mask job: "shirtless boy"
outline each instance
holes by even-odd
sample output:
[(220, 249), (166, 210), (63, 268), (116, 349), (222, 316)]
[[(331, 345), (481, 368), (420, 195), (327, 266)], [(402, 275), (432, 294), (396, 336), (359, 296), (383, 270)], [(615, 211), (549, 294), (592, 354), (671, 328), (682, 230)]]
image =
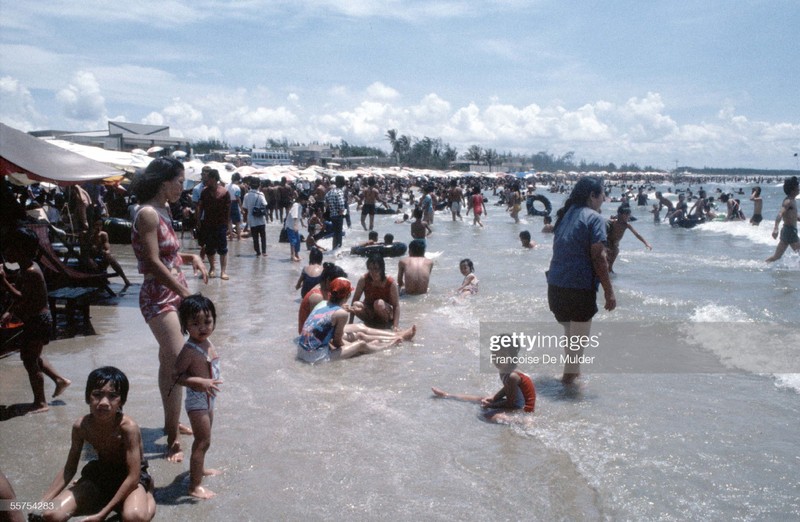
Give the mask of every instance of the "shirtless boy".
[(627, 204), (623, 204), (619, 207), (616, 219), (609, 219), (607, 223), (607, 246), (606, 250), (609, 268), (609, 272), (613, 272), (613, 265), (619, 253), (619, 244), (626, 231), (629, 230), (643, 243), (648, 250), (652, 250), (652, 246), (637, 232), (629, 222), (631, 210)]
[(774, 228), (772, 235), (773, 239), (778, 239), (778, 226), (783, 219), (783, 226), (780, 232), (780, 240), (775, 252), (772, 256), (766, 259), (766, 262), (773, 262), (781, 258), (784, 253), (790, 245), (795, 252), (800, 252), (800, 239), (798, 235), (797, 223), (798, 219), (797, 212), (797, 203), (796, 199), (800, 191), (800, 187), (797, 176), (794, 176), (785, 180), (783, 189), (787, 197), (784, 200), (776, 218)]
[[(126, 401), (130, 383), (124, 373), (113, 367), (103, 367), (90, 372), (85, 392), (85, 399), (90, 409), (90, 413), (78, 419), (72, 427), (71, 445), (66, 462), (43, 497), (43, 501), (53, 501), (55, 509), (44, 513), (44, 518), (33, 515), (31, 520), (66, 520), (76, 514), (93, 514), (84, 520), (103, 520), (113, 511), (121, 512), (122, 520), (151, 520), (155, 515), (156, 506), (153, 494), (153, 482), (147, 471), (147, 463), (143, 456), (143, 448), (140, 429), (134, 420), (121, 411)], [(90, 444), (98, 457), (85, 465), (77, 482), (71, 482), (76, 472), (85, 443)]]
[(433, 261), (424, 257), (426, 245), (424, 240), (414, 239), (408, 246), (409, 256), (401, 259), (398, 264), (398, 271), (397, 282), (401, 294), (418, 295), (427, 293), (431, 274), (433, 266)]
[(452, 217), (452, 221), (456, 221), (456, 217), (463, 222), (463, 218), (460, 213), (464, 197), (463, 190), (458, 184), (457, 180), (452, 180), (450, 184), (451, 186), (448, 193)]

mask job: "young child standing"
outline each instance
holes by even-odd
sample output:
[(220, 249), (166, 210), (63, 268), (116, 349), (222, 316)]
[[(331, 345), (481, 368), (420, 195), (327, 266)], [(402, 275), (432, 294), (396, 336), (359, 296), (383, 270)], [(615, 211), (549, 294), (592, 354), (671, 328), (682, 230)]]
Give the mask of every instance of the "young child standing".
[(772, 235), (773, 239), (779, 239), (778, 229), (779, 225), (783, 219), (783, 225), (780, 231), (780, 237), (779, 242), (773, 255), (766, 259), (766, 262), (773, 262), (781, 258), (789, 246), (796, 252), (800, 252), (800, 239), (798, 236), (798, 215), (796, 198), (800, 192), (800, 185), (796, 175), (784, 181), (783, 189), (786, 195), (776, 218)]
[(519, 346), (501, 346), (497, 351), (492, 353), (492, 362), (499, 371), (499, 375), (503, 386), (495, 395), (483, 397), (478, 395), (452, 394), (435, 387), (431, 388), (436, 397), (479, 403), (486, 411), (483, 417), (492, 422), (508, 422), (515, 420), (507, 413), (521, 410), (526, 413), (531, 413), (535, 411), (536, 393), (534, 383), (528, 375), (516, 369), (516, 364), (512, 362), (518, 355)]
[(470, 259), (466, 258), (460, 261), (459, 267), (462, 275), (464, 275), (464, 279), (461, 286), (455, 292), (461, 296), (477, 294), (479, 281), (474, 272), (474, 264)]
[(30, 414), (47, 411), (48, 407), (44, 391), (44, 374), (52, 379), (56, 386), (53, 397), (58, 397), (72, 382), (60, 375), (42, 355), (44, 345), (49, 343), (52, 326), (52, 319), (48, 305), (47, 290), (43, 273), (35, 260), (39, 250), (38, 238), (34, 232), (25, 228), (18, 228), (6, 236), (4, 252), (5, 260), (18, 264), (20, 268), (16, 283), (12, 284), (8, 279), (2, 266), (0, 266), (0, 287), (11, 296), (13, 303), (0, 319), (4, 323), (10, 320), (13, 315), (23, 322), (22, 331), (15, 341), (20, 350), (20, 355), (28, 375), (34, 398), (33, 403), (25, 408)]
[[(147, 472), (148, 465), (143, 456), (143, 447), (140, 429), (136, 422), (121, 411), (129, 391), (129, 383), (125, 373), (114, 367), (100, 367), (89, 374), (85, 391), (85, 399), (90, 409), (89, 414), (77, 419), (72, 428), (72, 441), (66, 463), (44, 495), (43, 500), (54, 504), (54, 509), (44, 513), (44, 518), (32, 515), (30, 520), (66, 520), (76, 514), (94, 513), (84, 520), (103, 520), (113, 511), (121, 512), (122, 520), (151, 520), (155, 517), (156, 506), (153, 494), (153, 480)], [(71, 481), (76, 472), (85, 443), (91, 444), (98, 458), (87, 463), (81, 471), (81, 478), (70, 486)]]
[(219, 475), (219, 470), (205, 468), (204, 462), (206, 453), (210, 445), (216, 395), (221, 384), (219, 358), (215, 349), (209, 338), (215, 329), (216, 319), (215, 306), (211, 300), (199, 294), (194, 294), (183, 300), (178, 310), (182, 333), (190, 335), (176, 361), (174, 375), (176, 383), (187, 387), (185, 405), (194, 435), (190, 461), (190, 474), (189, 495), (203, 499), (212, 498), (216, 493), (201, 486), (203, 476)]

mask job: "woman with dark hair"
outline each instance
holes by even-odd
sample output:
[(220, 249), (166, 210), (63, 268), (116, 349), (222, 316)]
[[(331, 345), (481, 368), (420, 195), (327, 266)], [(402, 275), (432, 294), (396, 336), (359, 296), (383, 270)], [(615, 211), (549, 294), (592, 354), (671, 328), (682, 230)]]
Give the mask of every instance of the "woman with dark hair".
[(301, 299), (313, 288), (320, 282), (323, 268), (323, 256), (321, 251), (314, 246), (309, 253), (309, 264), (303, 268), (301, 274), (296, 283), (296, 289), (300, 289)]
[(132, 229), (132, 246), (138, 261), (138, 269), (144, 276), (139, 299), (140, 309), (159, 346), (159, 384), (164, 412), (167, 441), (167, 459), (176, 462), (182, 461), (183, 454), (179, 438), (179, 421), (183, 391), (178, 387), (170, 392), (175, 361), (184, 343), (177, 312), (180, 301), (191, 294), (181, 269), (183, 263), (191, 264), (195, 273), (201, 273), (204, 283), (208, 282), (208, 275), (203, 263), (197, 255), (180, 253), (180, 242), (175, 234), (167, 204), (179, 200), (183, 188), (184, 170), (182, 163), (174, 159), (161, 157), (152, 161), (143, 173), (137, 175), (131, 189), (142, 204), (135, 217)]
[[(603, 286), (605, 301), (605, 309), (611, 311), (616, 307), (616, 301), (610, 280), (605, 248), (606, 234), (605, 220), (600, 216), (599, 211), (605, 197), (602, 182), (599, 178), (589, 176), (579, 179), (562, 208), (558, 210), (554, 231), (553, 254), (547, 275), (549, 307), (558, 322), (563, 325), (568, 340), (578, 336), (589, 336), (592, 318), (597, 312), (596, 296), (598, 284)], [(580, 373), (579, 359), (583, 351), (583, 347), (567, 346), (565, 352), (568, 358), (562, 379), (563, 384), (572, 384)]]
[[(385, 269), (385, 262), (382, 255), (374, 254), (367, 259), (366, 265), (368, 272), (359, 279), (352, 299), (350, 323), (357, 315), (366, 325), (381, 328), (391, 327), (394, 331), (398, 329), (400, 312), (399, 307), (399, 288), (393, 278), (386, 276)], [(364, 302), (360, 301), (363, 293)]]

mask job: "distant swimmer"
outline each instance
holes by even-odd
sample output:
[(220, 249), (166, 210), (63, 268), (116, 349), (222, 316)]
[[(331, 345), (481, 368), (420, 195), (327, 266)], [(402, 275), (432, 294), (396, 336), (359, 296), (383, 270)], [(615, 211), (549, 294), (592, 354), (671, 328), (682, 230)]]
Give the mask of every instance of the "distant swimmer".
[(520, 346), (512, 345), (506, 347), (501, 345), (499, 349), (491, 354), (491, 361), (499, 371), (500, 377), (503, 386), (495, 395), (487, 396), (460, 394), (452, 394), (438, 388), (432, 387), (432, 391), (436, 397), (476, 403), (486, 410), (484, 417), (487, 421), (507, 423), (520, 419), (509, 414), (516, 412), (533, 413), (535, 409), (536, 395), (535, 387), (531, 378), (526, 374), (517, 370), (515, 361), (518, 356)]
[(533, 249), (537, 244), (532, 240), (530, 232), (526, 230), (519, 232), (519, 237), (521, 245), (524, 249)]
[(753, 202), (754, 206), (753, 210), (753, 214), (750, 220), (751, 225), (758, 227), (763, 218), (762, 215), (763, 201), (761, 197), (761, 190), (760, 186), (757, 186), (752, 189), (751, 195), (749, 199)]
[(772, 256), (766, 259), (766, 262), (773, 262), (781, 258), (789, 245), (796, 252), (800, 252), (800, 238), (798, 238), (797, 217), (797, 204), (796, 199), (800, 191), (797, 177), (794, 176), (785, 180), (783, 188), (787, 197), (784, 200), (776, 218), (774, 228), (772, 235), (773, 239), (778, 239), (778, 226), (783, 219), (783, 226), (780, 232), (780, 239), (775, 252)]

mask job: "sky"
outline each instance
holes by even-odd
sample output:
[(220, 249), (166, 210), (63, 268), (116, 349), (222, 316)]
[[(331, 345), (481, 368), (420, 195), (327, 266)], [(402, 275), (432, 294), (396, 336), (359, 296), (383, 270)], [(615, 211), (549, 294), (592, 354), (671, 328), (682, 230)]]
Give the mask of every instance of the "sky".
[(676, 166), (800, 169), (800, 37), (800, 2), (796, 0), (622, 0), (565, 2), (561, 0), (175, 0), (112, 2), (105, 0), (0, 0), (0, 121), (21, 130), (104, 130), (109, 120), (170, 126), (171, 134), (194, 140), (216, 138), (234, 146), (263, 147), (269, 138), (293, 142), (368, 145), (390, 151), (386, 130), (396, 129), (401, 136), (440, 138), (463, 154), (472, 145), (513, 153), (562, 155), (572, 151), (576, 160), (672, 169)]

